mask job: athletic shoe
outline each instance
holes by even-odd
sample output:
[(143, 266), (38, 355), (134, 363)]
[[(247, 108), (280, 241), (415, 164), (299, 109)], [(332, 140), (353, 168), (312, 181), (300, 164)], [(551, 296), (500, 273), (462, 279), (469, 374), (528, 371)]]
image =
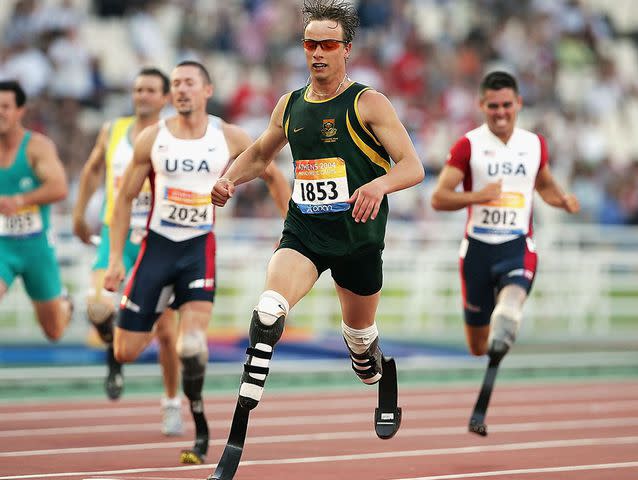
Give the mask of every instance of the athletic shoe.
[(113, 344), (108, 344), (106, 353), (107, 357), (108, 374), (105, 380), (105, 390), (109, 399), (116, 400), (120, 398), (123, 390), (124, 382), (122, 372), (122, 364), (115, 359), (114, 355)]
[(181, 413), (181, 405), (167, 404), (162, 404), (162, 433), (167, 436), (178, 436), (183, 434), (183, 425)]
[(105, 390), (107, 395), (109, 399), (114, 400), (119, 399), (121, 395), (123, 390), (124, 382), (123, 377), (120, 371), (115, 371), (111, 370), (105, 380)]

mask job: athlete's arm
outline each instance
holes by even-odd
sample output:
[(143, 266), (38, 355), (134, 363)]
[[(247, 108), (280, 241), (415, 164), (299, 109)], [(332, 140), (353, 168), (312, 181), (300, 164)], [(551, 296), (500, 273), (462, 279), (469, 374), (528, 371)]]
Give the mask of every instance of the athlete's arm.
[(155, 125), (146, 128), (138, 136), (135, 141), (133, 158), (127, 167), (123, 175), (121, 188), (115, 200), (110, 226), (110, 242), (109, 265), (104, 280), (104, 287), (110, 291), (116, 291), (126, 275), (122, 259), (131, 217), (132, 203), (142, 189), (144, 182), (151, 170), (151, 149), (159, 128)]
[(65, 199), (68, 193), (68, 186), (65, 172), (54, 144), (48, 137), (38, 133), (33, 133), (27, 148), (27, 158), (36, 176), (42, 184), (32, 191), (11, 196), (0, 197), (0, 213), (6, 215), (15, 215), (20, 208), (24, 206), (49, 204)]
[(449, 211), (458, 210), (473, 204), (488, 202), (498, 198), (501, 194), (502, 180), (488, 184), (481, 191), (457, 191), (456, 188), (464, 178), (464, 172), (458, 168), (450, 165), (445, 165), (438, 178), (437, 184), (431, 200), (432, 207), (436, 210)]
[(349, 201), (354, 204), (352, 215), (356, 221), (364, 222), (369, 218), (375, 220), (384, 195), (413, 186), (421, 182), (425, 176), (423, 167), (410, 138), (405, 128), (399, 119), (394, 108), (388, 99), (382, 94), (373, 90), (367, 90), (360, 96), (358, 107), (362, 121), (369, 127), (395, 163), (388, 173), (360, 187), (354, 192)]
[(283, 95), (273, 111), (267, 128), (258, 139), (239, 155), (222, 178), (217, 181), (211, 192), (211, 202), (217, 206), (224, 206), (228, 199), (233, 195), (235, 186), (249, 181), (262, 174), (275, 155), (280, 151), (287, 141), (283, 126), (283, 115), (288, 95)]
[(85, 214), (88, 203), (90, 199), (97, 189), (101, 181), (105, 165), (106, 148), (110, 126), (106, 123), (100, 131), (95, 144), (85, 164), (82, 169), (80, 177), (78, 194), (73, 211), (73, 228), (74, 234), (80, 238), (84, 243), (90, 243), (91, 232), (85, 220)]
[(580, 209), (579, 200), (572, 194), (566, 194), (558, 185), (550, 171), (548, 166), (546, 164), (539, 172), (536, 179), (535, 188), (546, 203), (555, 207), (563, 209), (569, 213), (577, 213)]

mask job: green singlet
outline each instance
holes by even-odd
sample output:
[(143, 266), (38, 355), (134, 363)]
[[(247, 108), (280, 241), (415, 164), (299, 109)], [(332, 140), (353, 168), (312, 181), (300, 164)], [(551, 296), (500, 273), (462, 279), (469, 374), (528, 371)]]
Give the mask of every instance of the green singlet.
[(284, 111), (283, 124), (292, 152), (294, 162), (295, 180), (290, 206), (284, 227), (284, 235), (288, 232), (299, 238), (308, 249), (318, 254), (333, 257), (359, 254), (383, 249), (388, 212), (388, 202), (385, 196), (375, 220), (368, 219), (367, 223), (356, 223), (352, 216), (353, 205), (346, 202), (357, 188), (387, 173), (390, 168), (390, 157), (381, 144), (361, 120), (358, 110), (358, 101), (362, 93), (371, 88), (357, 83), (353, 83), (336, 97), (321, 101), (307, 99), (308, 87), (291, 92)]
[[(55, 255), (55, 251), (49, 239), (49, 205), (31, 205), (20, 208), (16, 214), (10, 216), (0, 215), (0, 278), (9, 288), (16, 276), (21, 276), (30, 299), (38, 301), (49, 301), (59, 296), (62, 290), (59, 267)], [(5, 168), (0, 168), (0, 195), (14, 195), (28, 192), (36, 189), (42, 184), (27, 161), (27, 148), (32, 132), (26, 131), (12, 164)]]

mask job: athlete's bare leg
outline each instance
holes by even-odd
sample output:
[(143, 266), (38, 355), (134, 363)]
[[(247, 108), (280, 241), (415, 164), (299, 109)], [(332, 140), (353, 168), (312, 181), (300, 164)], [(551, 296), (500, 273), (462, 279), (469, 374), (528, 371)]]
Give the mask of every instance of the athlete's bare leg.
[(346, 289), (341, 287), (335, 283), (335, 286), (341, 306), (343, 320), (346, 325), (354, 329), (366, 329), (374, 324), (377, 309), (380, 297), (380, 291), (372, 295), (366, 296), (358, 295)]
[(168, 398), (174, 398), (178, 395), (179, 377), (179, 371), (180, 363), (176, 348), (177, 336), (178, 336), (177, 323), (175, 312), (171, 308), (162, 313), (155, 326), (155, 331), (159, 344), (159, 359), (162, 369), (164, 384), (165, 396)]
[(42, 302), (38, 301), (33, 301), (34, 306), (38, 320), (45, 334), (50, 341), (58, 341), (62, 336), (71, 319), (72, 311), (72, 304), (69, 298), (60, 296), (52, 300)]
[[(43, 302), (39, 301), (33, 301), (35, 312), (42, 329), (48, 339), (52, 341), (56, 341), (60, 339), (71, 319), (72, 309), (72, 305), (70, 300), (64, 297), (57, 297), (55, 299)], [(8, 289), (5, 283), (0, 280), (0, 301), (4, 296)]]
[(118, 326), (114, 326), (114, 341), (113, 343), (116, 360), (121, 363), (129, 363), (135, 361), (149, 344), (153, 337), (153, 332), (141, 332), (131, 331), (123, 329)]
[(490, 330), (489, 324), (484, 326), (473, 326), (465, 324), (465, 331), (468, 348), (471, 354), (477, 356), (484, 355), (487, 351), (487, 341)]
[(164, 388), (164, 394), (161, 401), (162, 413), (162, 431), (165, 435), (172, 436), (180, 435), (184, 432), (181, 411), (181, 397), (178, 391), (180, 374), (180, 360), (177, 351), (177, 339), (178, 335), (176, 313), (171, 309), (167, 309), (162, 314), (154, 326), (154, 332), (159, 342), (159, 361), (162, 369)]
[(283, 296), (288, 302), (290, 309), (307, 294), (318, 279), (318, 273), (314, 264), (306, 257), (294, 249), (283, 248), (276, 251), (271, 258), (268, 266), (265, 285), (265, 290), (271, 290), (276, 292)]

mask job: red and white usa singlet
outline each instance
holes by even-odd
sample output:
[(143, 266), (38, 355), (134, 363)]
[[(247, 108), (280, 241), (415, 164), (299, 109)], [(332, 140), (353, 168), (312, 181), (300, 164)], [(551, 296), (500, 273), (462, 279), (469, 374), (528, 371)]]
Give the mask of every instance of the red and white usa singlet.
[(502, 180), (502, 193), (499, 199), (481, 204), (468, 205), (468, 220), (466, 230), (468, 236), (490, 244), (499, 244), (523, 235), (531, 235), (533, 194), (538, 173), (547, 163), (547, 150), (544, 138), (540, 135), (516, 127), (509, 141), (505, 144), (484, 124), (469, 132), (453, 146), (448, 157), (447, 164), (464, 171), (464, 191), (479, 191), (489, 183)]

